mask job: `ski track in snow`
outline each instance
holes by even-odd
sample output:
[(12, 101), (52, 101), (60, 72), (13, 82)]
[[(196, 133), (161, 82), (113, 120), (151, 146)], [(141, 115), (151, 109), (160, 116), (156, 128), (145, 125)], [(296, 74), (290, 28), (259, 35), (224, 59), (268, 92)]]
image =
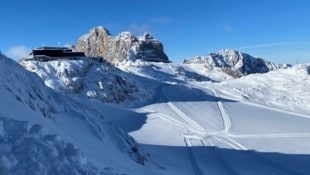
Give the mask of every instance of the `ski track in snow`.
[(210, 89), (213, 94), (216, 99), (217, 97), (217, 103), (216, 101), (220, 114), (221, 118), (222, 116), (223, 126), (223, 130), (219, 132), (212, 135), (216, 140), (225, 144), (235, 149), (240, 150), (248, 150), (246, 147), (229, 137), (230, 135), (231, 137), (231, 133), (229, 132), (232, 126), (230, 117), (226, 109), (225, 108), (223, 103), (218, 96), (215, 90), (211, 89)]
[(163, 89), (164, 86), (163, 85), (161, 91), (164, 96), (164, 98), (168, 101), (167, 104), (169, 107), (170, 108), (180, 117), (196, 130), (199, 130), (199, 132), (203, 132), (206, 130), (195, 121), (191, 119), (192, 118), (188, 116), (177, 107), (168, 96), (164, 90)]
[(189, 137), (184, 137), (184, 142), (187, 148), (190, 161), (192, 167), (194, 171), (194, 174), (197, 175), (201, 175), (203, 174), (201, 170), (197, 164), (196, 160), (193, 153), (192, 144)]
[(170, 101), (166, 103), (168, 104), (167, 105), (177, 114), (190, 125), (197, 129), (201, 132), (205, 131), (205, 129), (196, 122), (195, 121), (191, 119), (192, 118), (186, 115), (186, 114)]
[[(180, 126), (183, 128), (187, 126), (188, 134), (183, 134), (184, 142), (188, 150), (189, 159), (195, 175), (203, 174), (200, 167), (198, 165), (195, 157), (193, 151), (192, 146), (191, 139), (198, 139), (200, 142), (202, 147), (208, 147), (203, 140), (204, 139), (209, 138), (205, 136), (214, 137), (217, 141), (235, 149), (240, 150), (248, 150), (248, 149), (236, 141), (232, 139), (227, 137), (229, 135), (229, 131), (231, 127), (231, 123), (230, 118), (228, 113), (225, 109), (221, 100), (217, 100), (217, 104), (223, 124), (223, 130), (218, 132), (212, 133), (207, 133), (206, 130), (189, 116), (186, 115), (183, 111), (173, 104), (165, 92), (162, 90), (164, 97), (168, 100), (167, 105), (180, 117), (192, 127), (195, 129), (190, 128), (186, 125), (182, 124), (181, 122), (177, 121), (166, 115), (161, 115), (163, 120), (168, 120), (172, 123)], [(228, 174), (237, 174), (228, 164), (221, 156), (215, 149), (212, 149), (214, 153), (218, 156), (221, 163), (226, 167)], [(219, 99), (215, 91), (212, 91), (214, 96)], [(214, 144), (210, 144), (211, 147), (215, 146)], [(198, 135), (204, 135), (203, 138)], [(161, 113), (156, 113), (159, 114)]]
[[(198, 132), (196, 132), (197, 133), (204, 133), (205, 131), (205, 129), (198, 124), (198, 123), (193, 120), (183, 112), (177, 106), (173, 104), (162, 88), (162, 92), (165, 98), (168, 100), (167, 105), (180, 117), (191, 126), (195, 129), (194, 130), (188, 127), (187, 126), (188, 131), (194, 131), (194, 134), (196, 130), (198, 127)], [(192, 144), (190, 140), (190, 137), (185, 136), (187, 135), (183, 135), (184, 141), (184, 143), (187, 148), (190, 162), (193, 169), (195, 175), (201, 175), (203, 174), (201, 170), (197, 164), (196, 160), (193, 153)], [(165, 115), (165, 119), (170, 118), (172, 118)], [(198, 140), (199, 139), (201, 138), (197, 136)], [(197, 135), (194, 135), (194, 136), (195, 137)], [(189, 136), (189, 132), (188, 135)]]
[[(249, 149), (232, 138), (279, 138), (302, 137), (310, 137), (310, 133), (290, 133), (268, 134), (232, 134), (229, 132), (232, 126), (231, 120), (228, 112), (214, 89), (208, 89), (217, 99), (216, 103), (223, 123), (223, 130), (219, 131), (220, 132), (207, 133), (205, 129), (189, 116), (188, 116), (171, 101), (164, 91), (162, 91), (164, 96), (168, 100), (167, 105), (180, 117), (188, 124), (185, 124), (162, 113), (156, 112), (161, 118), (173, 124), (188, 130), (188, 134), (183, 134), (184, 142), (188, 150), (189, 159), (195, 175), (204, 174), (202, 170), (197, 163), (197, 159), (195, 156), (193, 146), (190, 139), (198, 139), (200, 142), (202, 147), (207, 147), (206, 152), (212, 150), (213, 154), (217, 156), (220, 163), (228, 174), (238, 174), (237, 172), (228, 160), (222, 155), (213, 147), (217, 145), (213, 141), (226, 145), (231, 148), (237, 150), (248, 151)], [(268, 169), (270, 173), (275, 174), (301, 174), (291, 169), (272, 161), (265, 158), (255, 153), (251, 153), (247, 154), (248, 159), (257, 161), (264, 168)], [(205, 143), (206, 140), (209, 144)]]
[(226, 135), (228, 133), (231, 127), (231, 121), (228, 113), (224, 107), (223, 103), (218, 96), (215, 90), (212, 90), (212, 92), (217, 99), (217, 105), (220, 112), (221, 118), (222, 116), (223, 126), (223, 131)]
[(157, 116), (157, 117), (161, 118), (161, 119), (166, 121), (171, 124), (187, 130), (191, 132), (196, 133), (202, 135), (206, 134), (206, 133), (195, 129), (195, 128), (190, 125), (183, 123), (178, 120), (177, 120), (172, 117), (170, 117), (170, 116), (163, 113), (148, 109), (144, 108), (143, 111), (156, 114)]
[[(239, 150), (248, 151), (246, 150), (250, 150), (238, 142), (232, 139), (231, 137), (236, 138), (284, 138), (305, 137), (310, 137), (310, 133), (290, 133), (268, 134), (239, 134), (237, 135), (229, 133), (229, 131), (232, 125), (231, 122), (230, 117), (224, 106), (222, 101), (218, 100), (217, 103), (219, 109), (223, 120), (223, 127), (224, 125), (223, 133), (221, 133), (213, 135), (213, 138), (217, 141), (221, 142), (229, 146), (234, 149)], [(263, 157), (259, 155), (254, 152), (250, 152), (249, 156), (260, 162), (262, 166), (268, 169), (275, 174), (296, 174), (296, 175), (300, 174), (300, 173), (293, 170), (288, 167), (286, 167)], [(219, 98), (216, 91), (214, 89), (210, 89), (216, 98), (220, 99)], [(204, 146), (205, 146), (205, 143), (201, 140)], [(216, 146), (213, 144), (209, 145), (212, 146)], [(231, 173), (233, 172), (232, 170)]]
[[(216, 145), (211, 141), (213, 140), (209, 140), (209, 142), (210, 146), (209, 146), (212, 151), (216, 156), (218, 158), (217, 161), (219, 161), (221, 166), (221, 168), (224, 172), (228, 172), (225, 174), (236, 175), (238, 174), (234, 168), (226, 161), (225, 160), (215, 148)], [(203, 139), (200, 139), (201, 144), (205, 147), (207, 147), (208, 146)]]

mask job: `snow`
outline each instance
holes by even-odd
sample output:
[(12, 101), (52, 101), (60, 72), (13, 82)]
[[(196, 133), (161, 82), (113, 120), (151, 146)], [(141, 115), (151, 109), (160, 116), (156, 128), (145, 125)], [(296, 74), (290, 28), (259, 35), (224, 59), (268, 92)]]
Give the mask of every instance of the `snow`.
[[(201, 65), (194, 65), (158, 64), (148, 65), (137, 63), (133, 65), (121, 65), (122, 70), (133, 72), (151, 79), (158, 80), (156, 99), (153, 103), (136, 108), (137, 112), (148, 113), (139, 130), (129, 132), (138, 142), (143, 144), (149, 152), (152, 158), (172, 169), (178, 174), (306, 174), (310, 170), (305, 162), (309, 161), (310, 122), (309, 109), (308, 103), (303, 103), (307, 96), (299, 96), (300, 91), (306, 94), (306, 89), (310, 87), (307, 80), (309, 76), (306, 65), (277, 70), (266, 74), (255, 74), (238, 79), (224, 78), (213, 79), (208, 75), (224, 75), (219, 70), (205, 71), (207, 69), (201, 69)], [(290, 91), (279, 91), (282, 82), (288, 85)], [(277, 99), (280, 95), (285, 99), (296, 99), (291, 103)], [(199, 76), (208, 77), (201, 82)], [(183, 69), (190, 73), (179, 73)], [(242, 98), (241, 92), (248, 98)], [(303, 110), (293, 110), (298, 107)], [(258, 86), (252, 88), (253, 84)]]
[[(54, 170), (48, 168), (54, 164), (46, 165), (45, 160), (55, 159), (61, 173), (67, 170), (83, 174), (170, 174), (308, 174), (310, 157), (310, 131), (309, 80), (308, 64), (276, 70), (265, 74), (255, 74), (235, 79), (225, 73), (220, 69), (210, 69), (198, 64), (153, 63), (140, 61), (119, 63), (115, 69), (104, 63), (97, 63), (92, 60), (70, 60), (46, 62), (22, 62), (23, 66), (38, 75), (50, 89), (44, 86), (37, 76), (8, 61), (8, 59), (1, 58), (0, 76), (3, 83), (0, 87), (1, 98), (0, 125), (0, 168), (4, 173), (29, 170), (16, 165), (25, 163), (25, 159), (30, 157), (29, 152), (38, 153), (39, 157), (35, 157), (34, 164), (26, 164), (32, 169), (31, 174), (36, 174), (39, 169), (51, 175)], [(112, 84), (118, 82), (109, 75), (120, 77), (119, 82), (135, 85), (136, 91), (125, 96), (126, 101), (118, 105), (115, 100), (109, 101), (98, 98), (96, 94), (105, 93), (109, 95), (112, 91), (104, 91)], [(19, 141), (26, 142), (20, 152), (14, 154), (10, 148)], [(43, 107), (49, 112), (46, 117), (42, 111)], [(47, 158), (43, 155), (45, 149), (49, 149)], [(118, 88), (124, 83), (119, 83), (111, 89)], [(15, 76), (9, 73), (14, 70)], [(9, 143), (11, 134), (13, 139)], [(66, 84), (66, 80), (72, 83)], [(16, 129), (20, 125), (21, 130)], [(28, 137), (32, 140), (27, 142)]]
[(239, 79), (235, 79), (228, 81), (223, 81), (219, 83), (215, 83), (211, 84), (207, 83), (206, 86), (210, 86), (211, 88), (218, 89), (221, 93), (231, 97), (246, 101), (260, 104), (289, 111), (306, 114), (310, 113), (309, 107), (310, 101), (309, 95), (310, 91), (310, 87), (309, 74), (307, 71), (309, 64), (303, 65), (297, 65), (291, 68), (281, 69), (277, 70), (264, 74), (255, 74), (243, 77)]
[(57, 92), (45, 86), (38, 76), (33, 73), (27, 71), (19, 65), (6, 57), (1, 55), (0, 60), (0, 82), (0, 92), (1, 96), (0, 103), (1, 107), (0, 114), (1, 131), (0, 142), (0, 174), (111, 174), (120, 174), (123, 172), (132, 172), (129, 174), (135, 174), (143, 169), (142, 164), (152, 166), (147, 159), (148, 155), (132, 138), (112, 124), (108, 122), (104, 121), (103, 115), (91, 108), (91, 105), (85, 105), (78, 102), (67, 96)]

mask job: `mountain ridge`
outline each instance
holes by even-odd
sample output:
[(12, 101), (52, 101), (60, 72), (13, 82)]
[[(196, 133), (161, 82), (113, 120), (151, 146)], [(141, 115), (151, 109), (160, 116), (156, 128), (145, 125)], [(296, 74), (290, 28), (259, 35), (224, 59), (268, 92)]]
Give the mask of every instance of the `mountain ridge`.
[(114, 64), (126, 60), (135, 60), (140, 59), (145, 61), (164, 62), (170, 62), (164, 51), (163, 44), (159, 41), (154, 38), (150, 33), (146, 33), (142, 36), (136, 36), (129, 32), (123, 32), (114, 37), (110, 33), (108, 30), (101, 26), (92, 28), (88, 33), (81, 36), (78, 40), (75, 47), (77, 51), (85, 52), (86, 56), (93, 57), (101, 57), (109, 62)]
[(187, 59), (186, 59), (182, 62), (185, 64), (202, 64), (209, 68), (209, 69), (213, 69), (215, 67), (223, 68), (224, 70), (228, 72), (228, 71), (235, 72), (236, 76), (240, 76), (245, 75), (256, 73), (265, 73), (278, 68), (278, 66), (273, 63), (269, 61), (267, 61), (261, 58), (254, 57), (250, 55), (243, 52), (230, 49), (223, 49), (219, 51), (214, 53), (210, 53), (205, 56), (198, 56), (193, 58)]

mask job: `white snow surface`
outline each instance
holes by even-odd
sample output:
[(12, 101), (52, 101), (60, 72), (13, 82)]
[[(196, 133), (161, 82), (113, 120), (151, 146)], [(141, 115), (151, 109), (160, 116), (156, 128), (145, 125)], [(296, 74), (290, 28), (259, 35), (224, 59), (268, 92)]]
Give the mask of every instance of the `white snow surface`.
[[(97, 63), (96, 67), (105, 66), (112, 75), (117, 74), (127, 83), (134, 84), (137, 88), (136, 94), (150, 94), (150, 96), (135, 95), (135, 103), (124, 103), (117, 105), (114, 101), (110, 102), (95, 98), (91, 98), (97, 90), (104, 89), (111, 80), (98, 82), (107, 73), (87, 72), (82, 81), (83, 87), (77, 91), (68, 91), (68, 85), (63, 86), (63, 76), (55, 76), (62, 66), (55, 66), (56, 62), (32, 62), (22, 63), (25, 67), (39, 75), (49, 87), (54, 88), (56, 92), (40, 85), (37, 85), (46, 91), (42, 94), (51, 94), (48, 102), (38, 104), (49, 109), (51, 103), (55, 112), (48, 113), (48, 117), (44, 117), (44, 113), (37, 112), (14, 96), (1, 84), (2, 91), (5, 101), (1, 100), (2, 126), (6, 126), (7, 120), (14, 122), (29, 123), (21, 137), (25, 137), (31, 134), (38, 124), (49, 131), (42, 135), (40, 130), (34, 134), (37, 142), (44, 142), (46, 135), (56, 134), (65, 145), (71, 143), (77, 150), (73, 160), (80, 160), (76, 169), (82, 169), (81, 174), (85, 172), (120, 174), (245, 174), (308, 174), (310, 170), (309, 164), (310, 158), (310, 137), (309, 74), (309, 64), (298, 65), (291, 68), (281, 69), (264, 74), (255, 74), (236, 79), (232, 78), (218, 69), (209, 70), (201, 65), (192, 64), (186, 65), (169, 63), (131, 62), (120, 62), (114, 70), (104, 63)], [(69, 72), (73, 71), (83, 74), (86, 65), (92, 61), (67, 60), (56, 64), (67, 66)], [(4, 149), (0, 163), (5, 172), (13, 172), (16, 160), (10, 157), (11, 149)], [(52, 147), (54, 151), (51, 157), (66, 156), (57, 152), (61, 152), (66, 148), (57, 146), (58, 141), (54, 141)], [(27, 85), (22, 85), (15, 82), (21, 90), (22, 101), (27, 94)], [(139, 159), (130, 153), (138, 151), (140, 156), (145, 158), (144, 165), (137, 163)], [(11, 132), (16, 133), (13, 129), (9, 131), (0, 129), (1, 136)], [(1, 72), (10, 72), (16, 68), (5, 69), (1, 67)], [(17, 72), (21, 74), (30, 74), (18, 68)], [(21, 80), (26, 84), (29, 78), (25, 77)], [(125, 141), (131, 138), (127, 134), (134, 139), (129, 144)], [(47, 73), (50, 66), (55, 73)], [(64, 167), (70, 163), (60, 161)], [(88, 77), (99, 77), (93, 81)], [(67, 110), (60, 110), (64, 105)], [(17, 88), (12, 92), (20, 92)], [(37, 86), (33, 81), (30, 85)], [(76, 164), (69, 165), (74, 168)], [(71, 76), (69, 81), (74, 81)]]
[(112, 123), (104, 120), (104, 115), (110, 115), (107, 113), (100, 113), (94, 109), (88, 104), (82, 104), (69, 97), (55, 91), (45, 86), (40, 78), (35, 74), (27, 71), (14, 61), (0, 54), (0, 107), (0, 174), (112, 174), (136, 174), (136, 171), (142, 171), (145, 166), (154, 166), (148, 160), (148, 154), (129, 136)]
[(269, 72), (265, 74), (255, 74), (228, 81), (223, 81), (219, 83), (208, 83), (205, 85), (211, 88), (217, 89), (223, 94), (230, 97), (245, 101), (251, 102), (285, 110), (300, 113), (306, 114), (310, 114), (310, 81), (309, 70), (310, 64), (305, 64), (301, 65), (297, 65), (291, 68), (281, 69)]

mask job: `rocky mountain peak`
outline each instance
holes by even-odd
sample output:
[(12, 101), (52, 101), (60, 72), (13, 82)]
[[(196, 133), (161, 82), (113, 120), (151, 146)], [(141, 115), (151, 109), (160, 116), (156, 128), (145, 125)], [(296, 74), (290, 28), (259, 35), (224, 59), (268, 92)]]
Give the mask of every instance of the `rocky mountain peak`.
[(162, 43), (154, 38), (150, 33), (146, 33), (142, 36), (137, 37), (133, 34), (129, 32), (123, 32), (114, 37), (110, 35), (110, 31), (101, 26), (92, 29), (86, 34), (79, 38), (76, 45), (76, 50), (79, 51), (85, 52), (86, 55), (92, 57), (101, 57), (112, 63), (121, 62), (125, 60), (133, 60), (140, 59), (145, 61), (164, 62), (170, 62), (164, 51)]
[(153, 40), (154, 38), (152, 35), (146, 32), (146, 34), (145, 32), (142, 39), (145, 40)]
[(208, 55), (204, 56), (200, 56), (189, 59), (184, 60), (185, 65), (186, 64), (204, 64), (208, 67), (212, 69), (212, 68), (217, 67), (224, 68), (222, 69), (231, 73), (232, 74), (233, 73), (236, 77), (249, 74), (256, 73), (265, 73), (272, 70), (277, 69), (277, 66), (273, 63), (265, 60), (261, 58), (257, 58), (250, 55), (242, 52), (229, 49), (224, 49), (214, 53), (209, 53)]
[(101, 26), (93, 28), (88, 32), (90, 33), (85, 34), (79, 38), (75, 48), (77, 51), (81, 51), (85, 52), (86, 55), (90, 57), (103, 57), (108, 48), (107, 47), (107, 43), (109, 42), (110, 38), (110, 33), (108, 30)]

